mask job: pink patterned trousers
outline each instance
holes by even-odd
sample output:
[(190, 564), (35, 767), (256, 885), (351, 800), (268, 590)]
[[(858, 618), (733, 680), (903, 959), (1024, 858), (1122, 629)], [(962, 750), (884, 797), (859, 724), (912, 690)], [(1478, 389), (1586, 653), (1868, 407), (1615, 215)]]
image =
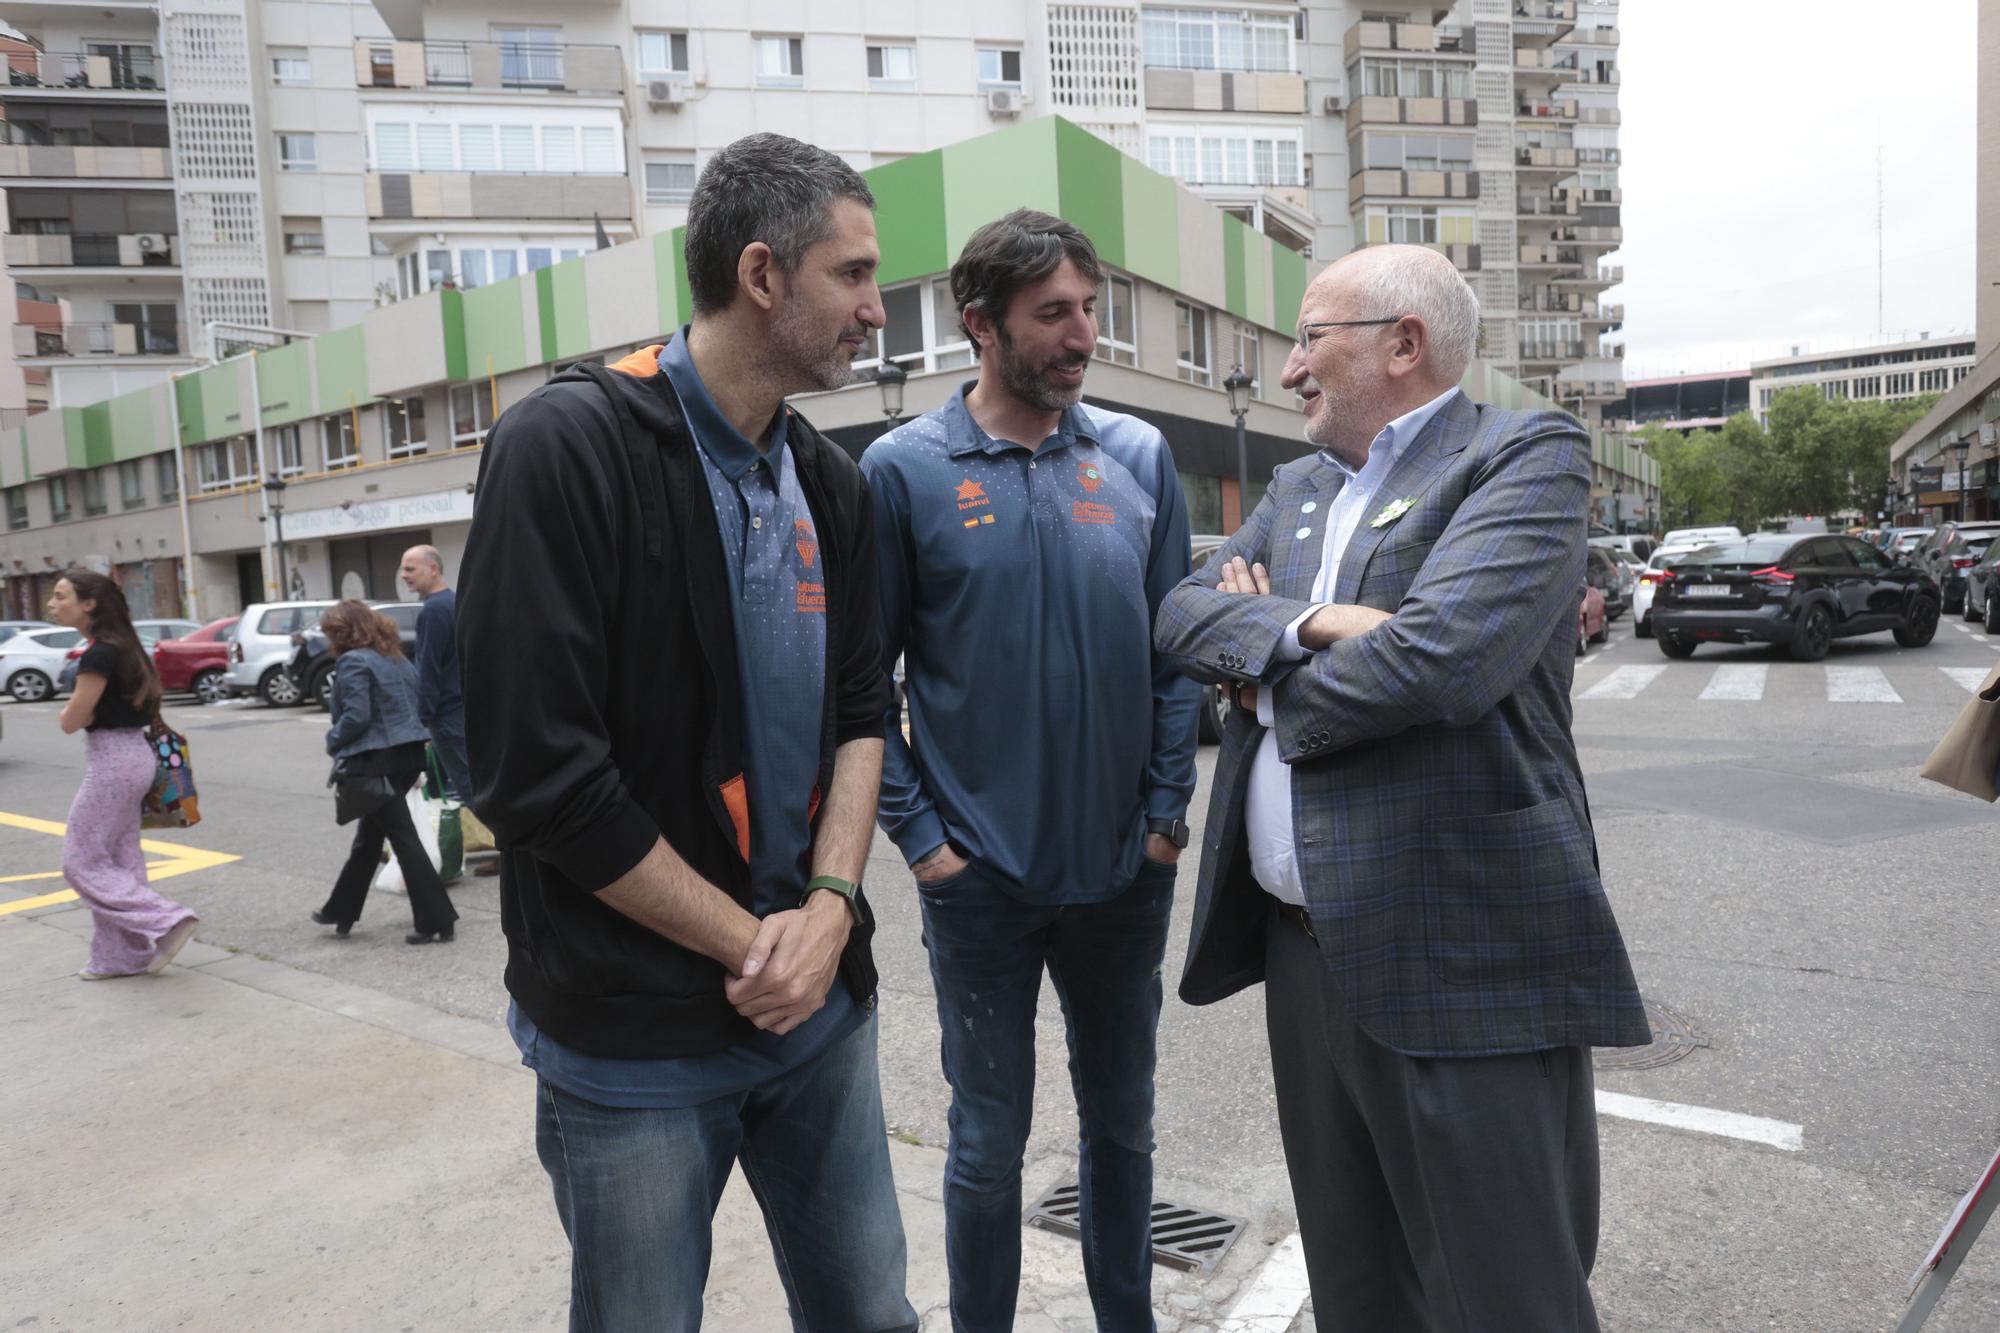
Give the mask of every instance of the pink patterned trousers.
[(70, 886), (89, 907), (94, 923), (88, 971), (118, 975), (143, 973), (155, 955), (158, 941), (179, 923), (194, 916), (190, 910), (159, 895), (149, 887), (140, 840), (140, 805), (155, 776), (153, 748), (140, 728), (85, 731), (86, 773), (69, 812), (62, 869)]

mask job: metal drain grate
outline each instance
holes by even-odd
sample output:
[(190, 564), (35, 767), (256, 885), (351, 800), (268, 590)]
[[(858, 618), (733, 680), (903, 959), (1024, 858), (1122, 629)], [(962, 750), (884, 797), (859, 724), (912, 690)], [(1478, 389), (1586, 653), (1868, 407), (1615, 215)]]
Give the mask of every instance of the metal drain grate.
[(1667, 1006), (1646, 999), (1644, 1006), (1652, 1035), (1652, 1041), (1646, 1046), (1619, 1048), (1598, 1048), (1594, 1054), (1594, 1066), (1601, 1070), (1631, 1070), (1657, 1068), (1682, 1060), (1696, 1048), (1710, 1046), (1710, 1038), (1695, 1029), (1689, 1019)]
[[(1246, 1221), (1156, 1199), (1152, 1206), (1151, 1239), (1153, 1262), (1185, 1272), (1212, 1270), (1244, 1231)], [(1080, 1235), (1078, 1182), (1067, 1178), (1035, 1203), (1026, 1224), (1073, 1238)]]

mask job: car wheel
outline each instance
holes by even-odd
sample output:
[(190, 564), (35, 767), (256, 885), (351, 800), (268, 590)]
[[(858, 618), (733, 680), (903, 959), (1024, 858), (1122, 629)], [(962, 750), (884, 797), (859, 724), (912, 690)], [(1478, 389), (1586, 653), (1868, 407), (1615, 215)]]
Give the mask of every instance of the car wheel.
[(1895, 641), (1903, 647), (1921, 647), (1930, 643), (1934, 637), (1938, 627), (1940, 612), (1938, 604), (1927, 598), (1920, 598), (1912, 611), (1907, 625), (1893, 630)]
[(1592, 643), (1607, 643), (1610, 637), (1610, 619), (1608, 616), (1600, 625), (1598, 632), (1590, 638)]
[(1815, 604), (1808, 607), (1801, 621), (1798, 634), (1789, 646), (1790, 655), (1794, 660), (1810, 662), (1823, 659), (1829, 651), (1833, 635), (1833, 624), (1831, 615), (1823, 605)]
[(1198, 717), (1198, 739), (1200, 744), (1219, 744), (1226, 724), (1230, 703), (1221, 687), (1204, 687), (1202, 702)]
[(330, 666), (316, 672), (313, 677), (307, 697), (325, 711), (330, 712), (330, 686), (334, 672)]
[(1663, 654), (1671, 659), (1684, 659), (1692, 656), (1697, 645), (1693, 638), (1681, 632), (1662, 628), (1656, 635), (1657, 643)]
[(1989, 593), (1985, 609), (1984, 626), (1989, 635), (2000, 634), (2000, 589)]
[(1979, 621), (1982, 617), (1982, 609), (1973, 602), (1969, 588), (1962, 597), (1961, 610), (1964, 621)]
[(258, 694), (267, 705), (273, 707), (289, 707), (298, 704), (302, 698), (301, 690), (296, 680), (281, 667), (274, 667), (261, 678), (258, 688)]
[(52, 691), (52, 682), (48, 676), (38, 670), (24, 669), (13, 676), (9, 685), (9, 692), (13, 698), (22, 703), (34, 703), (49, 697)]
[(1653, 638), (1653, 631), (1650, 621), (1650, 614), (1637, 620), (1634, 626), (1634, 634), (1640, 638)]
[(228, 697), (225, 674), (221, 669), (212, 668), (198, 673), (191, 683), (192, 690), (202, 704), (212, 704), (221, 702)]

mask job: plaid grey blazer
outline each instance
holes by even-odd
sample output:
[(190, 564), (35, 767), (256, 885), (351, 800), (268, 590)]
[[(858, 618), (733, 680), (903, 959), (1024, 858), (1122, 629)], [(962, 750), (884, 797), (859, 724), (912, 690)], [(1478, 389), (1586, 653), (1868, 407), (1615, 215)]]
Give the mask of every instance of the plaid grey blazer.
[[(1389, 610), (1394, 618), (1366, 635), (1336, 644), (1295, 666), (1275, 659), (1282, 630), (1307, 607), (1321, 558), (1321, 526), (1301, 514), (1310, 499), (1322, 515), (1345, 478), (1315, 455), (1283, 465), (1251, 519), (1205, 567), (1169, 594), (1155, 619), (1156, 648), (1186, 674), (1203, 682), (1260, 681), (1272, 694), (1280, 755), (1292, 767), (1295, 826), (1309, 906), (1323, 957), (1351, 1015), (1375, 1040), (1411, 1056), (1468, 1056), (1577, 1045), (1636, 1045), (1650, 1040), (1637, 985), (1602, 885), (1584, 787), (1570, 731), (1575, 621), (1584, 578), (1590, 476), (1588, 435), (1568, 414), (1510, 412), (1475, 403), (1460, 392), (1440, 409), (1398, 460), (1375, 498), (1414, 501), (1401, 517), (1377, 527), (1366, 513), (1343, 553), (1332, 601)], [(1212, 1003), (1263, 979), (1263, 932), (1271, 901), (1249, 872), (1242, 807), (1262, 729), (1240, 712), (1226, 726), (1203, 839), (1193, 929), (1179, 994), (1190, 1004)], [(1223, 562), (1239, 554), (1271, 570), (1272, 596), (1229, 595), (1215, 589)]]

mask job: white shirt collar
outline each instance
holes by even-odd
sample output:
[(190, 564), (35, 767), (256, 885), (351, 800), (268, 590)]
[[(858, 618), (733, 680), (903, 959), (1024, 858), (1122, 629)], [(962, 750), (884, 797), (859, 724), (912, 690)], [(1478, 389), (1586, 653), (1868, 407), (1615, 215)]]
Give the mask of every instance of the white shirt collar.
[(1393, 420), (1383, 427), (1371, 443), (1368, 459), (1362, 469), (1353, 469), (1327, 449), (1320, 449), (1320, 457), (1351, 479), (1372, 468), (1378, 477), (1403, 454), (1433, 417), (1458, 390), (1455, 386), (1431, 400)]

